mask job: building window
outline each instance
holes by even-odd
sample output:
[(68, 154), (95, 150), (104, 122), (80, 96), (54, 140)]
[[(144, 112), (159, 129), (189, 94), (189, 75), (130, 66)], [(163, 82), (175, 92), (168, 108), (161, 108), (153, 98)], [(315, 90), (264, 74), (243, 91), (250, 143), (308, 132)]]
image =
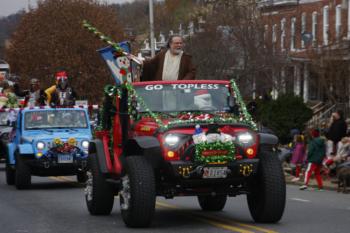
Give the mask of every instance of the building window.
[(329, 39), (328, 34), (329, 36), (329, 8), (328, 6), (324, 6), (323, 11), (323, 43), (324, 45), (328, 45)]
[(268, 25), (264, 25), (264, 35), (263, 33), (264, 41), (264, 48), (266, 48), (266, 46), (268, 35)]
[(317, 46), (317, 23), (318, 25), (317, 21), (319, 19), (317, 19), (318, 14), (317, 12), (313, 12), (312, 15), (312, 44), (313, 46)]
[(284, 51), (285, 49), (285, 45), (286, 29), (286, 20), (284, 17), (281, 21), (281, 37), (280, 41), (281, 45), (280, 44), (281, 48), (281, 51)]
[(336, 19), (335, 24), (336, 36), (336, 40), (338, 41), (341, 35), (341, 25), (342, 27), (341, 22), (341, 5), (337, 5), (336, 8)]
[(303, 39), (303, 36), (306, 31), (306, 13), (304, 13), (306, 12), (302, 13), (301, 20), (301, 36), (302, 34), (301, 41), (301, 48), (305, 48), (305, 43)]
[(274, 24), (272, 28), (272, 43), (276, 43), (277, 39), (277, 24)]
[(295, 50), (295, 46), (296, 30), (296, 19), (294, 16), (291, 20), (291, 31), (290, 46), (290, 50), (293, 51)]

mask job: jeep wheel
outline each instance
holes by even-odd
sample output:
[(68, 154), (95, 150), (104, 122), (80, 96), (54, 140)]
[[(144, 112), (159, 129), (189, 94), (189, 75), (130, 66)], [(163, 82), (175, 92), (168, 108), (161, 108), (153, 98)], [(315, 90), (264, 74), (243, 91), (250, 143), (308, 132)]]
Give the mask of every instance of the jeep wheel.
[(205, 196), (198, 196), (198, 201), (201, 208), (205, 211), (221, 211), (225, 206), (227, 200), (227, 196), (225, 195), (211, 196), (207, 195)]
[(15, 153), (16, 157), (16, 165), (15, 180), (15, 184), (17, 189), (27, 189), (30, 187), (31, 183), (31, 172), (29, 166), (25, 163), (25, 159), (22, 157), (17, 153)]
[(96, 154), (89, 154), (88, 160), (89, 168), (87, 172), (87, 178), (85, 190), (85, 198), (88, 209), (91, 215), (106, 215), (110, 214), (113, 208), (114, 200), (114, 195), (112, 187), (109, 183), (107, 183), (103, 175), (100, 171), (98, 163)]
[(5, 170), (6, 174), (6, 181), (7, 185), (14, 185), (15, 183), (15, 171), (6, 160)]
[(250, 194), (247, 195), (247, 199), (249, 208), (251, 215), (256, 222), (270, 223), (277, 222), (281, 219), (284, 211), (286, 199), (286, 187), (284, 174), (282, 169), (281, 164), (276, 154), (266, 151), (262, 151), (259, 155), (260, 160), (258, 169), (258, 173), (249, 184), (250, 188)]
[(86, 182), (88, 178), (87, 176), (87, 172), (85, 171), (78, 171), (77, 174), (77, 181), (80, 183), (84, 183)]
[(155, 182), (155, 178), (154, 171), (151, 165), (146, 161), (144, 157), (138, 156), (132, 156), (126, 158), (125, 176), (122, 179), (122, 188), (120, 192), (120, 206), (123, 219), (125, 223), (128, 227), (146, 227), (150, 225), (152, 221), (155, 210), (156, 193)]

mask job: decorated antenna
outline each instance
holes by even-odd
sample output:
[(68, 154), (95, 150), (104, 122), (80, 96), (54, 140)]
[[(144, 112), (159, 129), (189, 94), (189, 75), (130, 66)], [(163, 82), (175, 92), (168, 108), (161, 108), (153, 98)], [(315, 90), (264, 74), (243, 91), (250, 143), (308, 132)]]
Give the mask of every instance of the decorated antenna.
[(142, 62), (135, 56), (125, 51), (119, 44), (115, 42), (109, 37), (105, 35), (96, 28), (91, 25), (87, 20), (83, 20), (83, 26), (89, 31), (96, 35), (100, 40), (105, 42), (114, 48), (115, 51), (122, 54), (126, 56), (130, 59), (137, 63), (137, 64), (142, 65)]
[(118, 43), (114, 42), (111, 38), (105, 35), (96, 28), (94, 27), (85, 20), (83, 22), (83, 27), (90, 31), (102, 41), (108, 44), (109, 46), (105, 48), (99, 49), (98, 51), (107, 64), (112, 73), (114, 80), (117, 85), (128, 83), (131, 83), (133, 79), (132, 76), (132, 67), (129, 60), (131, 60), (140, 65), (142, 64), (138, 58), (130, 53), (130, 47), (128, 42), (124, 42)]

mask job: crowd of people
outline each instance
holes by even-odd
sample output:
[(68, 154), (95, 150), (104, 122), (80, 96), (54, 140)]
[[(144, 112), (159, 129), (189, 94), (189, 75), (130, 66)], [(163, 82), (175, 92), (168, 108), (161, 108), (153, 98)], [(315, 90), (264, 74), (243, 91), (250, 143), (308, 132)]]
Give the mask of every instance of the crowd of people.
[(314, 173), (319, 190), (323, 190), (322, 173), (328, 175), (331, 173), (336, 174), (337, 168), (344, 166), (350, 166), (350, 136), (347, 130), (347, 124), (344, 119), (343, 112), (339, 110), (333, 113), (329, 122), (328, 126), (321, 130), (317, 129), (313, 129), (307, 132), (301, 133), (297, 132), (293, 132), (292, 155), (290, 162), (293, 168), (293, 176), (292, 181), (295, 182), (300, 180), (303, 169), (304, 171), (304, 182), (302, 186), (300, 186), (300, 190), (304, 190), (308, 188), (311, 175)]
[[(0, 108), (15, 108), (20, 107), (49, 106), (73, 106), (77, 96), (75, 92), (68, 82), (68, 76), (66, 71), (62, 70), (55, 73), (55, 77), (56, 81), (54, 85), (46, 89), (42, 89), (39, 80), (33, 77), (30, 81), (30, 87), (27, 89), (22, 89), (17, 82), (12, 84), (8, 81), (3, 81), (0, 85)], [(22, 102), (18, 101), (23, 98)]]

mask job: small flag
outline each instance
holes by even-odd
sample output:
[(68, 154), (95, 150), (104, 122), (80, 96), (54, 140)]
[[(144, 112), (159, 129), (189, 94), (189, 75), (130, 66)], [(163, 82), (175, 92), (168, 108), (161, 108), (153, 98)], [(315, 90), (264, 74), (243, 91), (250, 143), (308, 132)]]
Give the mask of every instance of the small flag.
[[(127, 57), (122, 54), (118, 53), (112, 46), (108, 46), (108, 47), (100, 49), (98, 51), (106, 62), (112, 73), (112, 75), (117, 85), (127, 82), (132, 82), (131, 66), (130, 61)], [(126, 42), (122, 42), (117, 44), (126, 52), (129, 53), (130, 51), (130, 47), (128, 43)]]

